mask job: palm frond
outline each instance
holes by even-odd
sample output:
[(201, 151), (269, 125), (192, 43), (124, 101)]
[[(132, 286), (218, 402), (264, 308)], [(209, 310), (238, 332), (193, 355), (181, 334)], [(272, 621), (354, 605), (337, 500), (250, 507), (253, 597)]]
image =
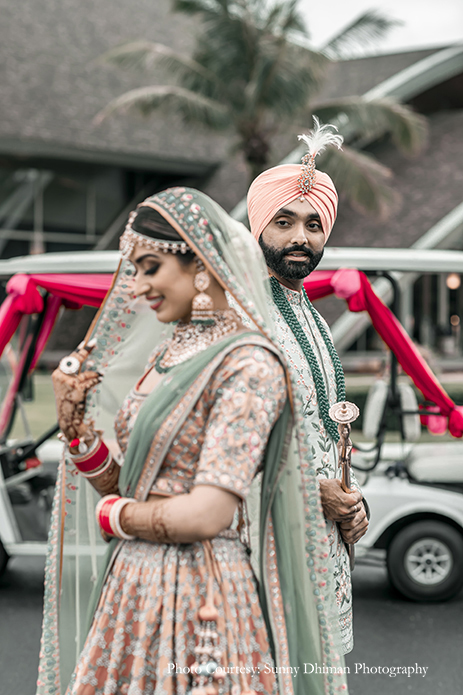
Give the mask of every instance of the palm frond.
[(389, 133), (398, 149), (407, 154), (416, 154), (423, 149), (427, 139), (427, 124), (425, 118), (415, 112), (409, 107), (390, 98), (367, 100), (360, 97), (352, 97), (316, 105), (312, 110), (326, 123), (341, 115), (344, 122), (343, 133), (352, 136), (358, 136), (368, 139), (376, 138)]
[(216, 101), (209, 99), (191, 91), (178, 86), (161, 86), (155, 85), (135, 89), (127, 92), (113, 100), (95, 116), (93, 123), (97, 126), (114, 114), (126, 114), (130, 112), (137, 112), (145, 116), (151, 115), (153, 111), (161, 108), (171, 112), (179, 113), (186, 123), (199, 123), (217, 129), (222, 129), (227, 127), (229, 123), (228, 115), (225, 108)]
[(252, 78), (248, 80), (244, 91), (248, 112), (264, 109), (287, 121), (296, 117), (298, 113), (312, 100), (322, 84), (328, 62), (324, 55), (312, 52), (294, 45), (289, 41), (279, 44), (277, 39), (262, 42)]
[(194, 60), (174, 51), (165, 45), (144, 40), (138, 40), (121, 45), (107, 52), (101, 56), (100, 60), (124, 69), (150, 70), (155, 67), (164, 67), (172, 73), (182, 77), (194, 75), (211, 82), (215, 82), (216, 78), (213, 72), (205, 68)]
[(389, 183), (392, 177), (392, 172), (371, 156), (348, 147), (344, 146), (342, 151), (332, 148), (322, 155), (319, 168), (329, 174), (333, 180), (340, 195), (347, 199), (353, 207), (361, 212), (374, 215), (385, 220), (396, 208), (400, 200), (400, 195)]
[(191, 15), (203, 13), (208, 14), (216, 14), (223, 11), (223, 3), (216, 2), (215, 0), (173, 0), (172, 5), (173, 10), (182, 13)]
[(173, 0), (172, 5), (173, 10), (179, 12), (190, 15), (200, 14), (205, 19), (213, 20), (215, 18), (222, 16), (241, 16), (248, 11), (253, 4), (256, 4), (255, 0)]
[(393, 19), (382, 13), (376, 10), (368, 10), (356, 19), (331, 39), (321, 50), (327, 54), (331, 59), (339, 59), (348, 57), (356, 49), (368, 46), (386, 36), (393, 28), (402, 24), (399, 20)]
[(262, 30), (274, 33), (276, 36), (281, 35), (287, 36), (288, 32), (297, 32), (307, 36), (307, 29), (303, 18), (298, 9), (299, 0), (281, 0), (268, 8), (266, 16), (261, 14), (260, 8), (256, 8), (258, 11), (253, 13), (257, 24), (262, 17)]

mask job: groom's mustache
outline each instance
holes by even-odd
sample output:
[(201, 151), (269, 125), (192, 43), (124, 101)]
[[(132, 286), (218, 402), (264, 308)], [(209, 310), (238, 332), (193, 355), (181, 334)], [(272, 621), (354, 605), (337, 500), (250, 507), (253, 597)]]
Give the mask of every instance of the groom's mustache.
[(313, 258), (314, 254), (312, 250), (304, 245), (300, 246), (299, 245), (297, 246), (293, 246), (289, 248), (283, 250), (281, 253), (282, 256), (291, 254), (297, 252), (303, 253), (307, 255), (309, 258)]

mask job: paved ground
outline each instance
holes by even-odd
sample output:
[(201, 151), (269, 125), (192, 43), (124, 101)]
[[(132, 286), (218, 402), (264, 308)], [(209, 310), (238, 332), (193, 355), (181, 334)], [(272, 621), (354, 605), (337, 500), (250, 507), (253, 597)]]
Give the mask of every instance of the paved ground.
[[(460, 666), (463, 644), (463, 592), (449, 602), (437, 604), (406, 602), (390, 587), (385, 569), (381, 568), (364, 567), (359, 565), (354, 571), (354, 605), (355, 649), (346, 659), (346, 664), (350, 668), (349, 689), (351, 695), (407, 695), (413, 693), (424, 695), (456, 695), (463, 692)], [(372, 673), (372, 667), (417, 667), (428, 667), (426, 675), (398, 675), (394, 677)]]
[(6, 572), (0, 580), (0, 695), (34, 695), (37, 676), (39, 645), (41, 632), (44, 558), (16, 558), (10, 561)]
[[(463, 593), (451, 602), (440, 604), (415, 604), (401, 600), (389, 586), (385, 570), (357, 565), (354, 577), (355, 609), (355, 649), (345, 662), (350, 669), (349, 682), (351, 695), (407, 695), (412, 692), (421, 695), (457, 695), (463, 691), (460, 665), (463, 642)], [(41, 624), (43, 560), (39, 558), (17, 558), (11, 562), (5, 575), (0, 581), (0, 695), (34, 695)], [(393, 677), (371, 673), (374, 668), (411, 667), (417, 665), (428, 668), (426, 675), (400, 675)]]

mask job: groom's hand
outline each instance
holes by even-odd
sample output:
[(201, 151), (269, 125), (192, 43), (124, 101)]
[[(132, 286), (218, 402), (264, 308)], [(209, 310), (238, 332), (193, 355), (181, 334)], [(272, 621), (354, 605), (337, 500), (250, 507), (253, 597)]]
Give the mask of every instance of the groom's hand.
[(319, 478), (321, 501), (324, 515), (326, 519), (341, 523), (352, 520), (361, 509), (363, 510), (362, 498), (362, 494), (358, 491), (354, 489), (349, 493), (344, 492), (341, 486), (341, 481), (338, 479), (329, 479)]

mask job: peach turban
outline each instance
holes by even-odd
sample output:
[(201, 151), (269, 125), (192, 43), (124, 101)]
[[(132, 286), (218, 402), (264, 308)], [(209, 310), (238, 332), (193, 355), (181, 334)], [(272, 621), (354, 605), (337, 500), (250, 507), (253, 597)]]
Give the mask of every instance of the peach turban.
[[(248, 214), (251, 232), (257, 240), (279, 209), (301, 197), (297, 181), (301, 173), (301, 165), (293, 164), (284, 164), (272, 168), (263, 172), (254, 180), (249, 189), (247, 198), (248, 206)], [(330, 234), (336, 218), (338, 201), (338, 196), (334, 185), (330, 177), (325, 173), (315, 170), (315, 182), (311, 191), (303, 196), (320, 215), (322, 227), (326, 241)]]

